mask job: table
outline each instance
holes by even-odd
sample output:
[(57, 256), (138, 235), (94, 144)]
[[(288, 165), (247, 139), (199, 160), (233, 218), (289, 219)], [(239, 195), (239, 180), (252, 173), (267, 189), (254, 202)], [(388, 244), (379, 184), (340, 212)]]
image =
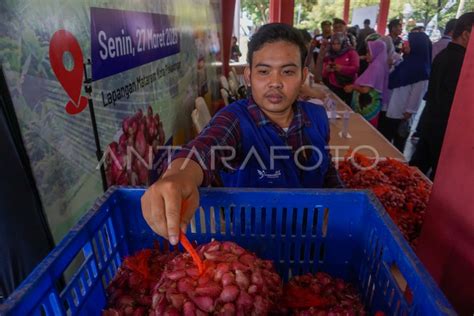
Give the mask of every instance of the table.
[[(390, 157), (401, 161), (406, 162), (403, 154), (390, 143), (369, 123), (359, 114), (352, 112), (350, 114), (348, 128), (349, 134), (352, 138), (345, 138), (340, 135), (343, 128), (343, 123), (344, 119), (341, 118), (330, 121), (330, 132), (331, 138), (329, 143), (331, 152), (333, 159), (339, 161), (344, 159), (344, 157), (350, 149), (370, 157), (378, 157), (383, 158)], [(343, 112), (337, 112), (342, 118)]]

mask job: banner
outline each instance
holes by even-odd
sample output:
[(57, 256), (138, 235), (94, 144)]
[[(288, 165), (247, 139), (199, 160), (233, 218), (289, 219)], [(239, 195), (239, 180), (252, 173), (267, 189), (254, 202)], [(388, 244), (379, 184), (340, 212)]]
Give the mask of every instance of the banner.
[[(130, 184), (148, 184), (149, 180), (142, 163), (136, 153), (145, 158), (150, 154), (156, 159), (158, 153), (151, 146), (170, 142), (178, 130), (190, 135), (191, 120), (190, 116), (196, 96), (201, 95), (209, 100), (218, 94), (217, 68), (212, 67), (220, 53), (218, 24), (220, 3), (213, 0), (126, 0), (112, 1), (67, 0), (59, 2), (51, 0), (19, 0), (2, 2), (0, 6), (0, 62), (3, 67), (42, 202), (54, 237), (57, 242), (103, 192), (96, 145), (95, 132), (101, 149), (107, 156), (100, 163), (108, 163), (106, 169), (108, 185), (122, 181)], [(117, 167), (110, 152), (123, 154), (123, 145), (130, 148), (133, 157), (130, 168), (112, 169)], [(90, 111), (89, 102), (93, 103), (94, 115)]]
[(180, 36), (179, 31), (175, 24), (175, 17), (166, 15), (143, 12), (127, 11), (99, 8), (91, 8), (91, 47), (92, 69), (92, 79), (97, 80), (171, 55), (179, 53), (180, 49), (179, 40)]

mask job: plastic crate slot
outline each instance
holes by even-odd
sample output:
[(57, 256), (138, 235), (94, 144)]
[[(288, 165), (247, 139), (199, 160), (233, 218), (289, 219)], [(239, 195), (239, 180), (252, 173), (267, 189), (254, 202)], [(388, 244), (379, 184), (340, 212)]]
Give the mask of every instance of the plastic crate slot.
[(271, 233), (274, 237), (276, 235), (276, 231), (279, 226), (279, 225), (276, 224), (277, 220), (277, 215), (278, 211), (277, 208), (272, 208), (271, 211)]
[(324, 208), (323, 222), (322, 225), (322, 236), (323, 238), (327, 236), (328, 229), (329, 215), (329, 210), (328, 208)]
[(117, 243), (114, 226), (111, 218), (110, 216), (107, 220), (106, 225), (107, 223), (107, 227), (109, 234), (110, 240), (114, 249), (117, 247)]
[[(257, 215), (256, 208), (255, 207), (251, 207), (250, 212), (250, 232), (251, 236), (255, 236), (257, 229), (256, 223), (257, 221)], [(259, 215), (258, 217), (260, 217)]]
[(292, 242), (291, 241), (290, 248), (290, 258), (289, 258), (291, 262), (293, 262), (297, 259), (294, 258), (296, 258), (295, 253), (295, 244)]
[(313, 208), (313, 217), (311, 229), (311, 235), (313, 236), (317, 236), (318, 220), (318, 208)]
[(235, 207), (231, 206), (227, 209), (226, 210), (225, 214), (226, 228), (226, 235), (228, 238), (233, 235), (235, 234), (233, 232), (234, 228), (234, 224), (232, 220), (234, 213), (234, 208)]
[[(291, 221), (287, 219), (287, 208), (285, 207), (281, 209), (282, 214), (280, 218), (279, 219), (280, 221), (278, 222), (283, 223), (285, 223), (286, 221), (286, 225), (281, 225), (281, 237), (286, 236), (287, 232), (287, 228), (290, 224), (291, 226)], [(284, 219), (284, 221), (282, 222), (281, 219)], [(291, 233), (291, 232), (288, 228), (289, 233)]]
[(311, 242), (310, 249), (310, 254), (309, 258), (312, 263), (315, 260), (316, 248), (315, 242)]
[(49, 316), (49, 314), (47, 310), (47, 308), (45, 304), (41, 304), (40, 311), (40, 315), (43, 316)]
[(86, 283), (88, 287), (90, 287), (92, 283), (92, 279), (90, 274), (89, 269), (86, 268), (84, 271), (84, 278)]
[(302, 217), (301, 233), (302, 237), (305, 237), (307, 234), (307, 230), (308, 212), (308, 208), (303, 208)]
[(265, 207), (262, 207), (260, 210), (260, 218), (261, 220), (260, 225), (261, 223), (260, 232), (260, 236), (269, 236), (270, 234), (270, 232), (266, 230), (267, 216), (267, 212)]
[(210, 233), (212, 234), (216, 234), (216, 222), (215, 209), (212, 205), (209, 209), (210, 221)]
[(63, 309), (65, 310), (67, 316), (68, 315), (72, 315), (72, 313), (71, 309), (69, 305), (69, 302), (65, 299), (62, 300)]
[(202, 234), (206, 234), (206, 221), (205, 212), (203, 208), (204, 207), (199, 207), (199, 214), (200, 222), (199, 220), (200, 232)]
[(390, 295), (389, 294), (388, 299), (387, 301), (389, 306), (392, 306), (394, 302), (395, 293), (395, 289), (393, 288), (391, 288)]
[(246, 224), (244, 224), (244, 228), (245, 228), (242, 234), (246, 236), (251, 236), (253, 231), (251, 215), (251, 209), (247, 207), (243, 207), (242, 209), (241, 207), (241, 211), (244, 216), (244, 220), (242, 221)]
[(291, 234), (294, 236), (296, 236), (298, 225), (297, 218), (298, 214), (298, 210), (297, 208), (293, 208), (292, 211), (292, 221), (291, 219), (292, 226), (291, 224), (292, 229)]
[(220, 228), (220, 232), (223, 236), (226, 232), (226, 228), (225, 211), (225, 207), (221, 206), (220, 208), (219, 206), (219, 218), (218, 223)]
[(319, 263), (323, 263), (325, 259), (325, 244), (323, 241), (320, 246), (319, 257)]
[(102, 236), (104, 242), (104, 246), (106, 250), (107, 258), (108, 258), (111, 253), (112, 253), (114, 248), (113, 247), (110, 239), (110, 235), (108, 230), (107, 223), (105, 223), (102, 228), (101, 230)]
[(196, 223), (195, 216), (193, 216), (190, 221), (189, 228), (187, 229), (190, 229), (191, 233), (195, 234), (197, 231), (196, 227)]

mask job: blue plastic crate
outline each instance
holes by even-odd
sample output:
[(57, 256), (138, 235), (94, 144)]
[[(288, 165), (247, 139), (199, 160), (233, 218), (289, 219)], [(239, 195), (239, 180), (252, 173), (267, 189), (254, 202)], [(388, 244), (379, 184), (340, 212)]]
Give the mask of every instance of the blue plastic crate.
[[(376, 198), (366, 191), (330, 190), (291, 190), (201, 189), (201, 206), (188, 230), (188, 238), (202, 244), (214, 238), (220, 240), (232, 240), (262, 257), (274, 261), (280, 274), (286, 279), (292, 276), (308, 272), (324, 271), (352, 282), (358, 286), (364, 302), (371, 313), (380, 310), (389, 315), (456, 315), (443, 293), (437, 287)], [(141, 249), (151, 247), (154, 241), (165, 242), (151, 231), (141, 215), (140, 200), (144, 189), (110, 189), (79, 222), (0, 308), (0, 315), (90, 315), (99, 314), (106, 303), (105, 288), (114, 276), (124, 257)], [(82, 261), (76, 268), (72, 277), (62, 286), (63, 274), (74, 259)], [(409, 303), (405, 298), (405, 287), (393, 271), (398, 269), (402, 273), (412, 295)]]

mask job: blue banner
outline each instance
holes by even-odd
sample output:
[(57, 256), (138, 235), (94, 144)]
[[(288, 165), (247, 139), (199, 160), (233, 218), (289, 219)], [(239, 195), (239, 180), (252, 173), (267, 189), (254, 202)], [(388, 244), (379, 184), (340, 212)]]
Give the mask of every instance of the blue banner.
[(139, 66), (180, 52), (180, 32), (175, 26), (175, 16), (140, 12), (91, 7), (91, 47), (92, 79), (95, 81)]

